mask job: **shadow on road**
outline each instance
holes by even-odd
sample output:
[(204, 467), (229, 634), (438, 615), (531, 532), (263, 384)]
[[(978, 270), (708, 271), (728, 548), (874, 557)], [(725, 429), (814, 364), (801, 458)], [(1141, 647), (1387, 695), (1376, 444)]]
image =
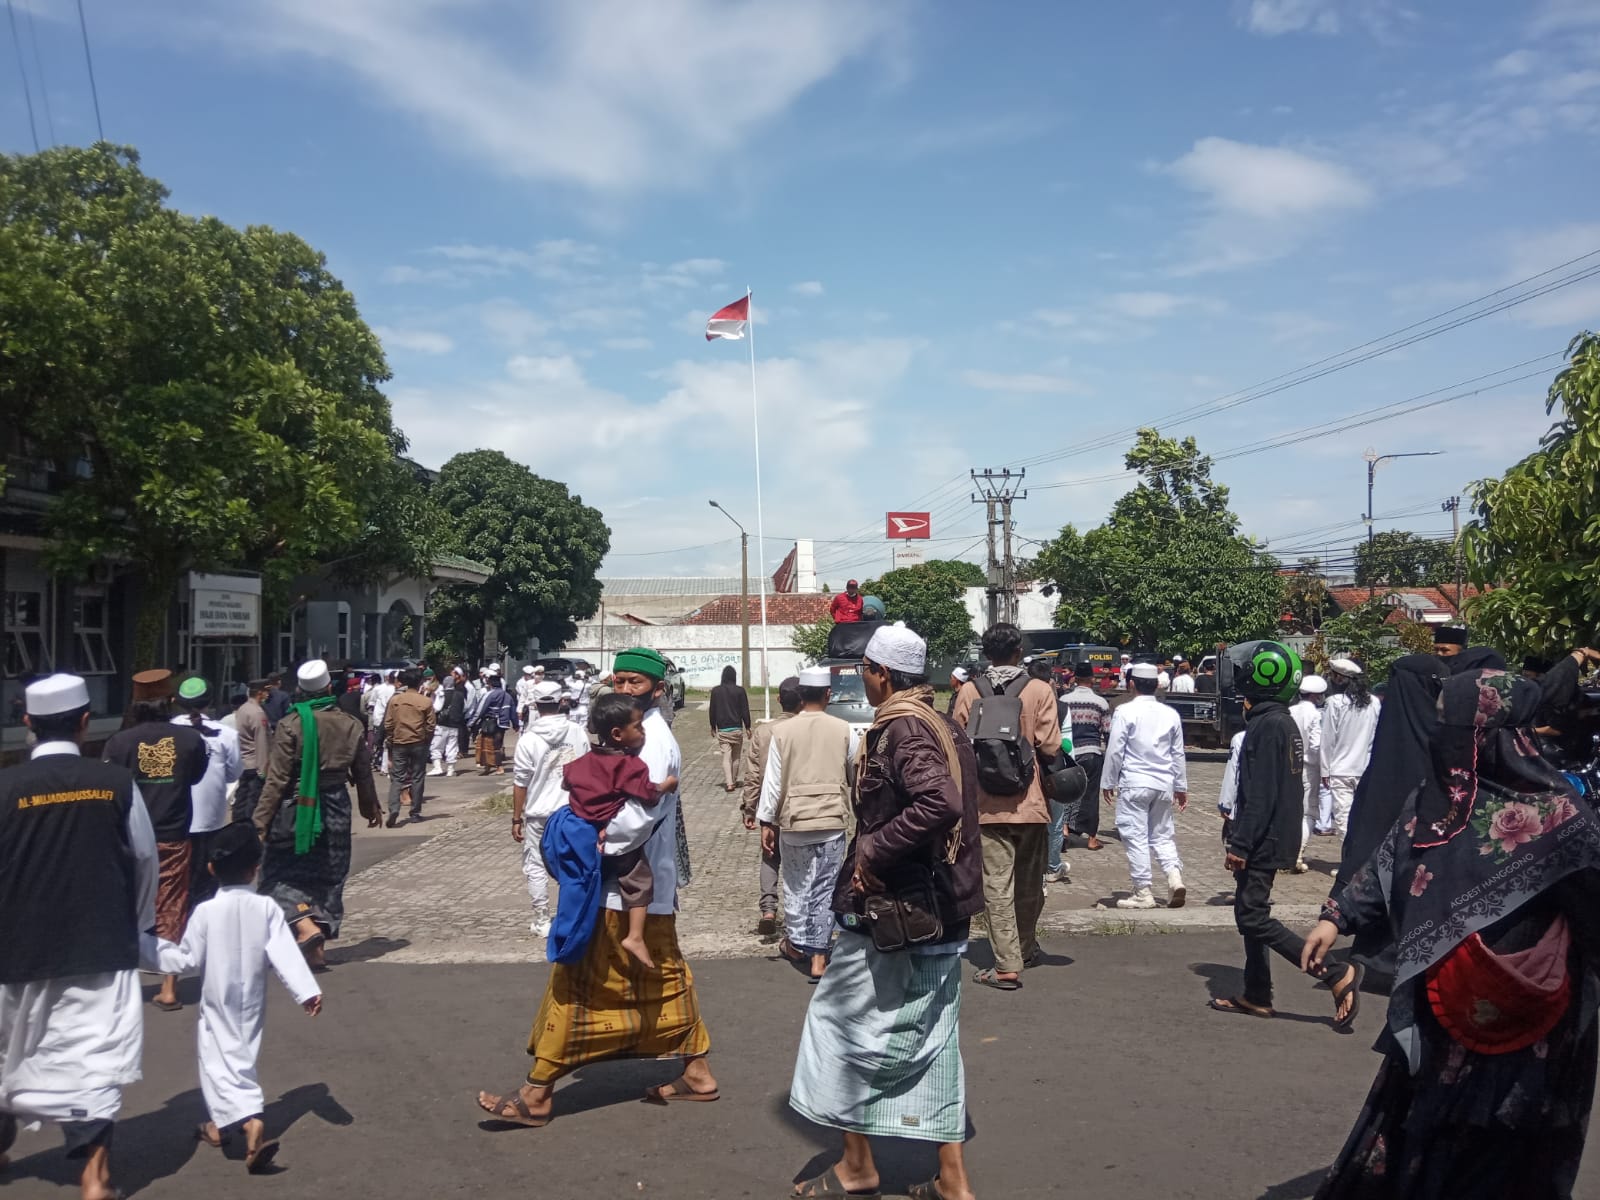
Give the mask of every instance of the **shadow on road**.
[(338, 965), (373, 961), (411, 946), (410, 940), (402, 938), (398, 939), (376, 936), (348, 946), (332, 948), (327, 951), (326, 958), (330, 965)]
[(1309, 1172), (1290, 1180), (1271, 1186), (1261, 1193), (1257, 1200), (1305, 1200), (1312, 1197), (1328, 1173), (1324, 1169)]
[[(880, 1171), (880, 1190), (886, 1195), (904, 1195), (910, 1187), (933, 1177), (937, 1172), (936, 1146), (932, 1142), (874, 1136), (871, 1140), (874, 1159)], [(784, 1094), (771, 1099), (773, 1115), (799, 1135), (820, 1149), (793, 1174), (792, 1182), (797, 1183), (817, 1177), (839, 1160), (842, 1152), (842, 1137), (838, 1132), (815, 1125), (795, 1112), (788, 1104), (788, 1095)], [(969, 1143), (978, 1136), (969, 1111), (964, 1140)]]

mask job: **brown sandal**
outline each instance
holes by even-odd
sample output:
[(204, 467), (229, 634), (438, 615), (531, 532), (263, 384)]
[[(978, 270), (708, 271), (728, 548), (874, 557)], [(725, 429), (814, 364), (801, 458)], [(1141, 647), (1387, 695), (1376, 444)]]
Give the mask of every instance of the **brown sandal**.
[(480, 1093), (477, 1102), (479, 1107), (497, 1120), (512, 1124), (533, 1128), (539, 1128), (548, 1124), (551, 1118), (549, 1114), (539, 1115), (533, 1114), (520, 1094), (520, 1089), (505, 1096), (491, 1097), (494, 1102), (493, 1106), (485, 1102), (486, 1093)]
[(276, 1139), (262, 1142), (253, 1152), (247, 1153), (245, 1161), (247, 1173), (252, 1175), (263, 1174), (275, 1158), (281, 1144)]
[(800, 1200), (869, 1200), (881, 1200), (881, 1191), (875, 1189), (871, 1191), (849, 1191), (838, 1178), (835, 1165), (830, 1167), (819, 1176), (799, 1183), (790, 1194)]
[(1261, 1007), (1250, 1004), (1239, 997), (1214, 998), (1208, 1002), (1208, 1007), (1219, 1012), (1250, 1016), (1258, 1018), (1273, 1018), (1276, 1012), (1270, 1007)]
[(720, 1091), (699, 1092), (695, 1090), (681, 1076), (674, 1081), (647, 1089), (644, 1099), (646, 1103), (664, 1104), (670, 1101), (711, 1102), (720, 1100)]

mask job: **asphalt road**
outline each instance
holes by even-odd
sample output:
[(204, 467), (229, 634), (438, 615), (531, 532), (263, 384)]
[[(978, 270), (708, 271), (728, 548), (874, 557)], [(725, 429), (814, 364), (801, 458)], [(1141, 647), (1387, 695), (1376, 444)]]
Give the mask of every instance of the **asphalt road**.
[[(666, 1063), (609, 1064), (579, 1073), (558, 1090), (558, 1119), (543, 1130), (486, 1128), (472, 1095), (514, 1085), (526, 1069), (525, 1039), (546, 966), (397, 966), (378, 960), (341, 965), (326, 977), (326, 1012), (307, 1019), (274, 982), (262, 1068), (270, 1127), (285, 1138), (279, 1174), (251, 1179), (237, 1162), (192, 1142), (191, 1129), (205, 1117), (195, 1078), (193, 1008), (172, 1016), (147, 1009), (145, 1081), (131, 1089), (115, 1141), (120, 1182), (133, 1195), (169, 1197), (650, 1197), (690, 1200), (782, 1196), (798, 1172), (816, 1173), (836, 1151), (837, 1136), (793, 1118), (784, 1100), (809, 989), (786, 965), (764, 960), (707, 961), (696, 969), (723, 1093), (721, 1103), (660, 1108), (636, 1103), (643, 1087), (673, 1074)], [(971, 1125), (970, 1162), (979, 1196), (1092, 1200), (1293, 1200), (1311, 1195), (1359, 1109), (1378, 1062), (1370, 1050), (1383, 1000), (1370, 996), (1356, 1035), (1331, 1031), (1328, 995), (1284, 969), (1279, 976), (1280, 1019), (1265, 1021), (1214, 1014), (1203, 1006), (1210, 990), (1237, 990), (1238, 941), (1223, 934), (1054, 939), (1051, 958), (1017, 994), (966, 987), (962, 1027)], [(22, 1136), (3, 1193), (8, 1200), (75, 1195), (55, 1130)], [(930, 1150), (914, 1142), (890, 1142), (881, 1147), (886, 1189), (899, 1191), (932, 1173)], [(1576, 1194), (1600, 1196), (1600, 1173), (1590, 1161)]]

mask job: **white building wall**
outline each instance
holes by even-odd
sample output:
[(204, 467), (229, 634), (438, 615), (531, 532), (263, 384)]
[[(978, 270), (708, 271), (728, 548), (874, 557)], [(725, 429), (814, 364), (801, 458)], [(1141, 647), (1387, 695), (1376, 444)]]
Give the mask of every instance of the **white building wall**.
[[(728, 666), (741, 667), (741, 625), (678, 625), (664, 626), (604, 625), (603, 650), (600, 624), (592, 622), (579, 625), (576, 637), (560, 650), (561, 654), (584, 658), (596, 664), (602, 672), (609, 671), (616, 654), (633, 646), (646, 646), (659, 650), (683, 671), (688, 685), (694, 688), (708, 688), (720, 682), (722, 668)], [(793, 625), (768, 626), (768, 665), (770, 686), (795, 673), (806, 660), (792, 648)], [(751, 629), (751, 673), (757, 686), (761, 675), (761, 633), (758, 626)]]
[[(1054, 627), (1054, 615), (1057, 603), (1055, 596), (1044, 596), (1037, 588), (1032, 588), (1018, 595), (1018, 626), (1022, 629), (1046, 629)], [(971, 618), (974, 632), (980, 636), (987, 627), (987, 595), (985, 587), (966, 588), (963, 600)]]

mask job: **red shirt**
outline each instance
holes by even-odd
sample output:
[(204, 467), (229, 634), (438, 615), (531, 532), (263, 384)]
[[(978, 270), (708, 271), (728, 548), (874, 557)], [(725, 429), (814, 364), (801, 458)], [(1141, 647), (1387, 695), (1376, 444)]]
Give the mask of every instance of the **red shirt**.
[(648, 768), (641, 758), (633, 755), (595, 751), (584, 755), (563, 767), (564, 786), (570, 794), (569, 806), (577, 816), (602, 828), (612, 820), (628, 800), (636, 800), (648, 806), (656, 804), (660, 798), (651, 782)]
[(859, 593), (852, 598), (848, 592), (839, 592), (832, 598), (830, 609), (831, 615), (835, 623), (859, 623), (863, 618), (864, 597)]

